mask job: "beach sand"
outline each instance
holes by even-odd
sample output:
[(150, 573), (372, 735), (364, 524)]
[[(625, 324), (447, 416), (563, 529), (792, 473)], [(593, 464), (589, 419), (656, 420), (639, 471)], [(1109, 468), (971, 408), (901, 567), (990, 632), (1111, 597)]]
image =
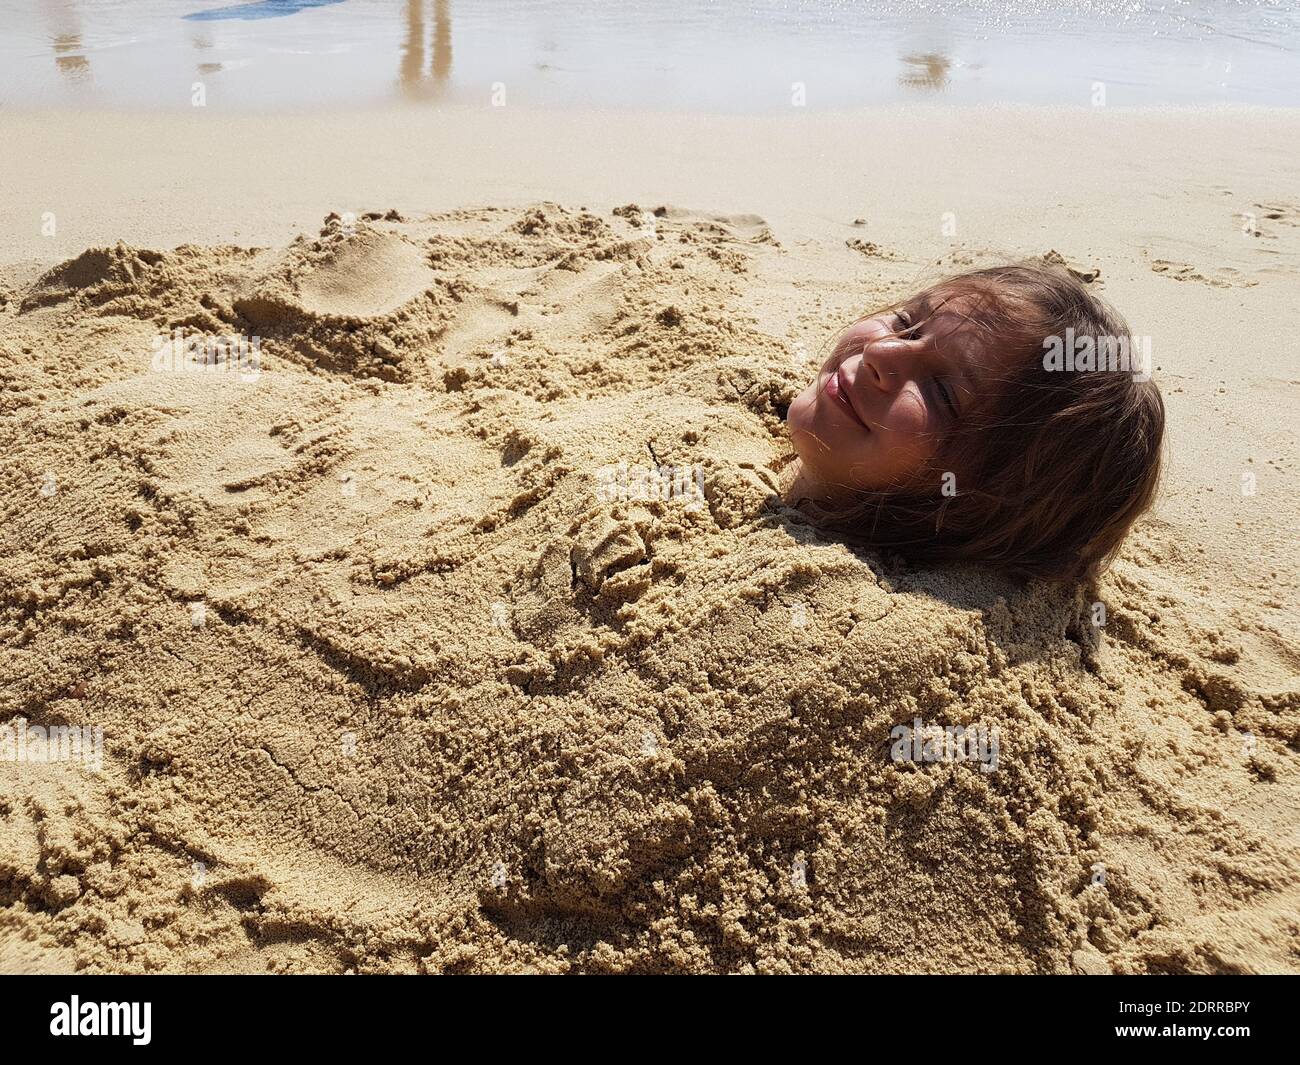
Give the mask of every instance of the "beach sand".
[[(0, 220), (0, 480), (0, 725), (102, 727), (103, 765), (0, 760), (0, 969), (111, 972), (1294, 972), (1300, 970), (1300, 644), (1297, 639), (1297, 332), (1300, 328), (1300, 118), (1282, 111), (1104, 112), (918, 108), (786, 118), (383, 111), (330, 117), (3, 115)], [(850, 549), (780, 505), (776, 487), (789, 454), (781, 418), (841, 324), (933, 277), (998, 258), (1051, 256), (1085, 273), (1152, 346), (1170, 417), (1168, 478), (1157, 507), (1095, 587), (1022, 586), (973, 569), (919, 569)], [(893, 729), (919, 720), (997, 736), (996, 763), (892, 760)], [(256, 358), (205, 366), (173, 349), (175, 336), (256, 336)]]

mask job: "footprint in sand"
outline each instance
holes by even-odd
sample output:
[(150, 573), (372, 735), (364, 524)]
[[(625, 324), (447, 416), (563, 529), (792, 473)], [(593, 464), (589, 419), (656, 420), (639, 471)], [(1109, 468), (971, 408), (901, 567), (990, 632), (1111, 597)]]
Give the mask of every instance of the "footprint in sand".
[(755, 214), (713, 214), (664, 205), (654, 208), (653, 213), (657, 226), (681, 230), (705, 240), (729, 241), (752, 244), (767, 244), (779, 247), (779, 243), (764, 219)]
[(1300, 226), (1300, 207), (1288, 204), (1268, 205), (1258, 203), (1253, 206), (1259, 211), (1262, 218), (1290, 226)]
[(1267, 204), (1255, 203), (1250, 211), (1241, 212), (1238, 216), (1241, 221), (1243, 231), (1251, 236), (1268, 240), (1277, 240), (1279, 235), (1277, 231), (1279, 227), (1295, 228), (1300, 226), (1300, 207), (1282, 203)]
[(1220, 268), (1211, 273), (1203, 272), (1200, 268), (1184, 263), (1161, 259), (1151, 261), (1152, 271), (1166, 276), (1174, 280), (1186, 282), (1194, 282), (1217, 288), (1254, 287), (1258, 281), (1243, 278), (1237, 270), (1227, 267)]

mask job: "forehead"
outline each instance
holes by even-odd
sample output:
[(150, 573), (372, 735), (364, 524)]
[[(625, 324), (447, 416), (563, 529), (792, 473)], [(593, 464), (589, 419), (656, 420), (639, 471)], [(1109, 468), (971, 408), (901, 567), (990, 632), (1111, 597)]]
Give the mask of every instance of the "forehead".
[(933, 332), (938, 327), (945, 332), (974, 331), (974, 327), (987, 313), (991, 305), (990, 296), (978, 292), (949, 290), (942, 287), (936, 287), (919, 292), (908, 301), (907, 306), (914, 316), (929, 320), (927, 331)]

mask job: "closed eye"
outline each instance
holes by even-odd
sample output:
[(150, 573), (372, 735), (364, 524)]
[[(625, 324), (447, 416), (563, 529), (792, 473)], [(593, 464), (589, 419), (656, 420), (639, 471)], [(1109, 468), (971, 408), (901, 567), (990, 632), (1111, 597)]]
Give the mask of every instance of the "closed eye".
[(921, 324), (915, 323), (910, 313), (904, 310), (895, 313), (900, 327), (896, 332), (899, 337), (905, 339), (916, 339), (920, 337)]
[(955, 396), (951, 387), (948, 383), (940, 379), (935, 379), (935, 387), (940, 396), (943, 403), (948, 409), (950, 415), (955, 418), (958, 413)]

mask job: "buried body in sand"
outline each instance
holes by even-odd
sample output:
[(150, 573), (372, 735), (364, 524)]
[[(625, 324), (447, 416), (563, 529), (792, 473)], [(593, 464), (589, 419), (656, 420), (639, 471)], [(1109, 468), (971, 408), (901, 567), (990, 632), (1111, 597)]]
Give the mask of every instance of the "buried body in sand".
[[(462, 210), (416, 221), (376, 214), (279, 248), (94, 249), (40, 276), (10, 279), (0, 319), (4, 393), (3, 696), (9, 726), (102, 726), (103, 762), (0, 760), (0, 957), (8, 967), (113, 971), (1057, 972), (1274, 971), (1294, 966), (1297, 858), (1285, 843), (1285, 798), (1294, 803), (1297, 693), (1252, 686), (1235, 674), (1226, 639), (1157, 574), (1141, 520), (1158, 476), (1163, 412), (1155, 385), (1132, 374), (1055, 372), (1042, 362), (1043, 340), (1061, 330), (1127, 331), (1086, 286), (1040, 264), (1000, 268), (911, 292), (884, 282), (857, 300), (889, 307), (840, 332), (822, 369), (759, 326), (754, 313), (785, 250), (760, 219), (621, 208), (605, 215), (546, 204), (527, 210)], [(178, 335), (256, 339), (215, 363), (205, 342), (156, 357)]]

